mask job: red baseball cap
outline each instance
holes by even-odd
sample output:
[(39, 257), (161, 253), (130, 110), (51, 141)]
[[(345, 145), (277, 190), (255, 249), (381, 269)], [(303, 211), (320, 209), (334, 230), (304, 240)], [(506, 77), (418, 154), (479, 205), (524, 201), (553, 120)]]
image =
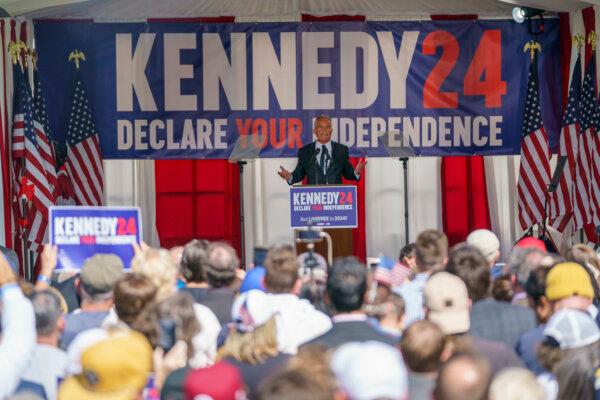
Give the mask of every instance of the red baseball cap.
[(246, 399), (246, 394), (244, 382), (238, 369), (234, 366), (226, 362), (222, 361), (208, 367), (193, 370), (187, 374), (184, 383), (184, 387), (185, 399), (190, 400), (204, 398), (216, 400), (242, 400)]
[(548, 252), (544, 242), (542, 240), (527, 236), (529, 237), (525, 237), (516, 243), (515, 247), (524, 248), (535, 248), (544, 252)]

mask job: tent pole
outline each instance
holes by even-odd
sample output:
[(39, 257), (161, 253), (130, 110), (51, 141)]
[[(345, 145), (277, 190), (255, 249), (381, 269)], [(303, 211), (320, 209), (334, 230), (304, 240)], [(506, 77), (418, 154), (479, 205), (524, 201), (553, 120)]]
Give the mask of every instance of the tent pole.
[(408, 245), (410, 241), (409, 238), (409, 214), (408, 209), (409, 205), (408, 188), (408, 157), (402, 157), (398, 159), (403, 163), (404, 186), (404, 216), (405, 222), (404, 220), (405, 226), (405, 245)]
[(240, 160), (237, 163), (239, 167), (239, 178), (240, 200), (240, 249), (241, 253), (240, 256), (241, 261), (241, 265), (244, 270), (246, 269), (245, 240), (245, 226), (244, 203), (244, 189), (243, 176), (244, 166), (248, 162)]

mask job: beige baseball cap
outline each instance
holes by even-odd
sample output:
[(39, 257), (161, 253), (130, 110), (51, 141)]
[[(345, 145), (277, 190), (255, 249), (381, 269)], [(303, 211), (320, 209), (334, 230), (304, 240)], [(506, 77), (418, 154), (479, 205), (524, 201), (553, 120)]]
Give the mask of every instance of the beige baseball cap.
[(457, 276), (443, 271), (434, 274), (428, 280), (424, 289), (424, 294), (425, 304), (429, 310), (427, 318), (439, 326), (445, 335), (464, 333), (470, 329), (469, 300), (467, 289), (465, 283)]

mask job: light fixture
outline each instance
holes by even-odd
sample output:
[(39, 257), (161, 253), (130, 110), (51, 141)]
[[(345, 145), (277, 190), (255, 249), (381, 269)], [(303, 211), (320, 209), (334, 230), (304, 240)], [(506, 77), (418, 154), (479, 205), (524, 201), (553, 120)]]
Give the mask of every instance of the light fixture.
[(525, 13), (522, 7), (515, 7), (512, 12), (513, 19), (518, 23), (523, 23), (525, 20)]
[[(512, 16), (516, 23), (522, 23), (527, 21), (530, 34), (535, 35), (541, 34), (544, 30), (544, 23), (543, 14), (544, 10), (537, 9), (523, 6), (513, 8)], [(532, 26), (532, 18), (538, 16), (540, 20), (538, 31), (533, 31)]]

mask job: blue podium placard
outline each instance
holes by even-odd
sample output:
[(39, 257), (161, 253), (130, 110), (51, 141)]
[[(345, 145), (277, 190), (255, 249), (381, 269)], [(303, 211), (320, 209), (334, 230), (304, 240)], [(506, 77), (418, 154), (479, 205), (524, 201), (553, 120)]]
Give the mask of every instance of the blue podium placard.
[(140, 243), (142, 227), (141, 215), (139, 207), (94, 207), (72, 206), (52, 206), (49, 211), (49, 243), (58, 246), (58, 261), (57, 270), (80, 270), (86, 259), (98, 253), (112, 253), (120, 257), (127, 270), (134, 255), (132, 244)]
[(357, 227), (357, 202), (356, 187), (352, 185), (335, 185), (327, 186), (310, 185), (306, 186), (292, 186), (290, 189), (290, 201), (291, 223), (292, 229), (306, 227), (310, 222), (314, 226), (333, 228), (352, 228)]

